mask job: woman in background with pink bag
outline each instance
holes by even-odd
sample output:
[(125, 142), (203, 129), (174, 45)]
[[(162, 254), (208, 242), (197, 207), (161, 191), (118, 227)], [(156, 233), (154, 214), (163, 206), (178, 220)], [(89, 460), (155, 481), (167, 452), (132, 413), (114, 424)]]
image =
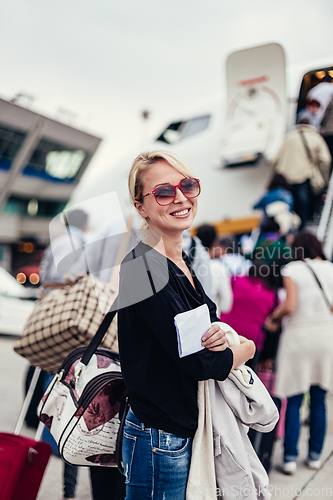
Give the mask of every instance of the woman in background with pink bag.
[(271, 267), (264, 261), (256, 258), (252, 263), (247, 276), (240, 276), (232, 277), (231, 281), (233, 294), (233, 305), (230, 312), (221, 314), (220, 319), (234, 328), (238, 334), (243, 336), (254, 342), (256, 347), (256, 353), (253, 359), (249, 360), (247, 363), (254, 371), (259, 360), (260, 354), (264, 344), (265, 334), (262, 329), (267, 317), (273, 310), (276, 304), (277, 298), (276, 292), (272, 286), (270, 277), (271, 273)]

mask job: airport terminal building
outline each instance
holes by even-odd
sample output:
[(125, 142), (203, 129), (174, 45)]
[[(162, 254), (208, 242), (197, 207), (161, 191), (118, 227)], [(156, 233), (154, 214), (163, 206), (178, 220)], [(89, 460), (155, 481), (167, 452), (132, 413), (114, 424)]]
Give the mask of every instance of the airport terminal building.
[(63, 210), (71, 194), (90, 162), (101, 140), (97, 137), (8, 101), (0, 99), (0, 265), (15, 276), (24, 267), (38, 266), (42, 251), (49, 242), (49, 222)]

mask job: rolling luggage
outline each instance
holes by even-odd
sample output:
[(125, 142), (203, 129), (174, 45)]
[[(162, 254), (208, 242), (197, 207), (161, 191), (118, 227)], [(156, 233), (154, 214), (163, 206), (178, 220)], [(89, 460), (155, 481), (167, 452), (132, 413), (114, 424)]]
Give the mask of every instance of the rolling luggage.
[(42, 429), (42, 426), (37, 430), (36, 439), (32, 439), (19, 435), (25, 415), (37, 382), (40, 370), (37, 369), (32, 380), (31, 384), (23, 405), (14, 433), (0, 433), (0, 500), (35, 500), (51, 453), (51, 448), (49, 444), (38, 440)]
[[(269, 473), (271, 468), (271, 460), (274, 444), (277, 438), (277, 432), (279, 421), (272, 431), (266, 433), (262, 433), (253, 429), (250, 429), (248, 435), (251, 442), (259, 458), (267, 473)], [(258, 376), (262, 381), (269, 392), (281, 416), (281, 407), (282, 403), (280, 399), (274, 396), (275, 368), (275, 359), (271, 370), (257, 373)]]

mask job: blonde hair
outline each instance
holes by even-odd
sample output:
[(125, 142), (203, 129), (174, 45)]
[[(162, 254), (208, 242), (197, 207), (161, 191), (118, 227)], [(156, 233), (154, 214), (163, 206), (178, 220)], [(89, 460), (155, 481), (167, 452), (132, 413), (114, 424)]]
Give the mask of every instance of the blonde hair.
[[(179, 172), (186, 177), (194, 177), (193, 173), (183, 160), (175, 154), (164, 150), (154, 150), (139, 154), (134, 161), (129, 174), (128, 183), (130, 197), (133, 205), (135, 201), (141, 201), (143, 196), (143, 176), (146, 170), (159, 161), (165, 161)], [(147, 230), (149, 226), (147, 222), (144, 219), (141, 224), (141, 229)]]

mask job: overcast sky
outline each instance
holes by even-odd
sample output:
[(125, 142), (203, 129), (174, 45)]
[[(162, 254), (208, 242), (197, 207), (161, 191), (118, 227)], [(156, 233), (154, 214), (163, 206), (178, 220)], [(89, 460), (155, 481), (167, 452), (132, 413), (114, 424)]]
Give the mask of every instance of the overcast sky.
[(2, 4), (0, 97), (11, 98), (18, 92), (25, 92), (36, 97), (32, 109), (59, 118), (58, 109), (63, 108), (77, 115), (74, 125), (100, 135), (104, 140), (91, 166), (95, 169), (103, 168), (132, 147), (140, 144), (142, 133), (141, 111), (148, 108), (151, 112), (149, 131), (152, 136), (171, 120), (180, 116), (193, 105), (221, 92), (224, 84), (224, 68), (227, 55), (235, 50), (269, 42), (280, 42), (286, 50), (287, 60), (290, 65), (332, 55), (333, 62), (332, 38), (333, 0), (199, 0), (93, 0), (60, 0), (53, 2), (42, 0), (11, 0)]

